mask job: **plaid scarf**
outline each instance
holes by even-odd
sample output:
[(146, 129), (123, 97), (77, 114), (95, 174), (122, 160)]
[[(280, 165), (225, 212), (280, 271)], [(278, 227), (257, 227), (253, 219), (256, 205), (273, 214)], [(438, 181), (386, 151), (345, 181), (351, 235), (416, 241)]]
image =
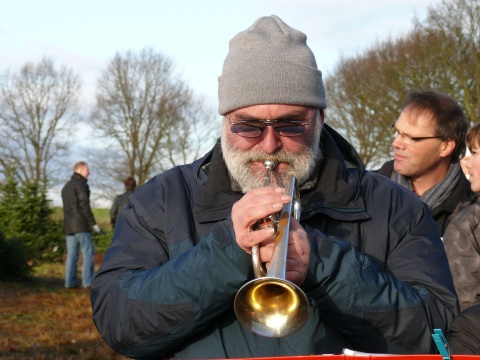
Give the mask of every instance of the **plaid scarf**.
[[(432, 209), (442, 203), (446, 199), (450, 196), (451, 192), (458, 182), (460, 178), (460, 166), (459, 162), (454, 162), (456, 163), (451, 163), (448, 171), (444, 179), (425, 192), (423, 194), (420, 198)], [(391, 179), (395, 181), (403, 186), (408, 188), (413, 191), (411, 183), (410, 178), (402, 175), (393, 170), (391, 177)]]

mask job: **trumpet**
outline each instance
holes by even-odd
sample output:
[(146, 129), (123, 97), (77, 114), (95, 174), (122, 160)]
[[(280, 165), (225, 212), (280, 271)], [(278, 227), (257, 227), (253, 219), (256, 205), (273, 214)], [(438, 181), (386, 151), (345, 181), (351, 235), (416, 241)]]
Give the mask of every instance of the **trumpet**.
[[(259, 259), (259, 251), (258, 246), (252, 247), (252, 260), (255, 278), (243, 285), (237, 293), (234, 302), (234, 308), (237, 318), (245, 328), (259, 335), (278, 338), (292, 334), (304, 326), (309, 316), (309, 304), (306, 294), (295, 284), (286, 279), (286, 267), (290, 221), (292, 215), (299, 222), (301, 209), (298, 182), (294, 176), (290, 176), (287, 183), (286, 192), (291, 197), (291, 201), (283, 206), (281, 211), (257, 222), (257, 228), (271, 227), (275, 228), (275, 239), (272, 257), (268, 271)], [(276, 164), (268, 159), (264, 164), (266, 170), (263, 186), (269, 186), (271, 182), (271, 173)]]

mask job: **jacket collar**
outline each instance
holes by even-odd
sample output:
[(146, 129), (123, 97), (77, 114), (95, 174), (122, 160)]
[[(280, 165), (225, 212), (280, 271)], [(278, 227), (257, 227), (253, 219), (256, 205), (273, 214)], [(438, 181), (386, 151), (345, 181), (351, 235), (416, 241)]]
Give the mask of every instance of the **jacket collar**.
[(365, 170), (363, 165), (358, 155), (352, 146), (342, 137), (335, 131), (326, 124), (322, 131), (321, 144), (323, 157), (319, 164), (314, 177), (316, 181), (316, 185), (310, 190), (301, 191), (302, 211), (302, 218), (307, 219), (316, 214), (320, 213), (342, 221), (349, 221), (369, 218), (366, 208), (362, 193), (360, 180)]
[(76, 172), (74, 172), (71, 178), (79, 179), (84, 181), (87, 182), (87, 179), (80, 174)]

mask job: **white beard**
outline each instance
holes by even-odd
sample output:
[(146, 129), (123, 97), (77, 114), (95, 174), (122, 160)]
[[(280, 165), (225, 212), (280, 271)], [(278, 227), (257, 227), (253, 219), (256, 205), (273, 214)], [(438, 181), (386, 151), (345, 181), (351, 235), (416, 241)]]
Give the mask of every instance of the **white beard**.
[(273, 169), (270, 185), (284, 187), (286, 186), (289, 175), (295, 175), (300, 186), (306, 182), (312, 174), (315, 168), (317, 161), (321, 159), (322, 155), (319, 144), (322, 128), (319, 124), (318, 118), (311, 124), (315, 127), (311, 137), (306, 145), (302, 145), (296, 153), (286, 151), (282, 149), (275, 153), (271, 154), (266, 153), (260, 150), (243, 151), (236, 148), (228, 141), (227, 133), (229, 124), (225, 124), (222, 129), (221, 140), (221, 145), (223, 156), (225, 162), (231, 178), (238, 183), (243, 193), (246, 193), (256, 188), (264, 186), (264, 177), (266, 173), (266, 168), (256, 169), (250, 165), (254, 162), (259, 162), (264, 163), (266, 159), (273, 161), (277, 164), (282, 163), (288, 165), (288, 169), (283, 170)]

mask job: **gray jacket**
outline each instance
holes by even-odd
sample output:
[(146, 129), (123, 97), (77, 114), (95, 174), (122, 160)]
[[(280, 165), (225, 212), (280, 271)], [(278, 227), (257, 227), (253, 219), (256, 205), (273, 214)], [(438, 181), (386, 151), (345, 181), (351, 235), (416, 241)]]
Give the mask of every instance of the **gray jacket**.
[(121, 194), (116, 196), (113, 202), (109, 212), (112, 228), (114, 229), (121, 213), (125, 206), (127, 205), (129, 196), (133, 191), (129, 190)]
[(443, 239), (457, 294), (459, 298), (461, 311), (480, 302), (480, 200), (476, 198), (468, 202), (460, 204), (445, 232)]

